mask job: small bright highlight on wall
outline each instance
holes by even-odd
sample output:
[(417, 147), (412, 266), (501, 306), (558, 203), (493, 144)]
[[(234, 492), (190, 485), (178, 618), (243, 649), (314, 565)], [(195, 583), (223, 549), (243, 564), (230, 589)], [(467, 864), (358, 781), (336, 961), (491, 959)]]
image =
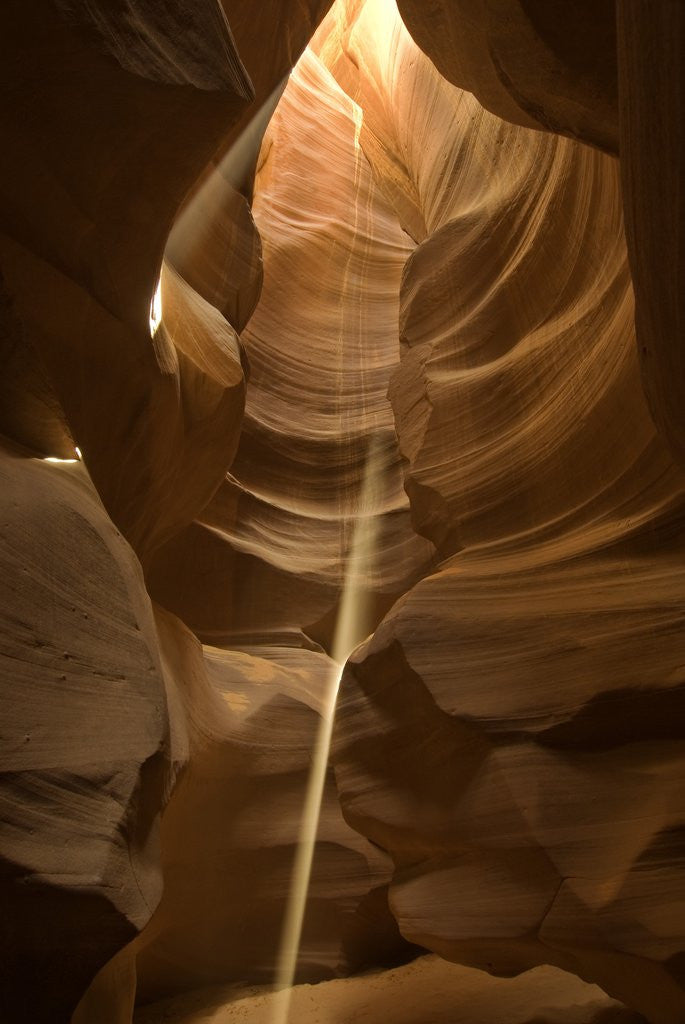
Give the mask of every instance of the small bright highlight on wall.
[(154, 336), (160, 325), (162, 318), (162, 305), (161, 276), (160, 278), (151, 304), (149, 321), (151, 338)]
[(43, 460), (51, 463), (76, 463), (82, 459), (82, 455), (81, 451), (77, 446), (74, 450), (76, 458), (64, 458), (52, 456), (45, 457)]

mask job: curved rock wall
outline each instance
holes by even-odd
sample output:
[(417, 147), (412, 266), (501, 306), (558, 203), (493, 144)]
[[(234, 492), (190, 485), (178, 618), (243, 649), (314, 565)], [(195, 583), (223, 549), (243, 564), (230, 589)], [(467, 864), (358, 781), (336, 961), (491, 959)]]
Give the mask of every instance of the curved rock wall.
[[(114, 4), (11, 0), (3, 8), (0, 48), (5, 143), (0, 154), (0, 428), (2, 432), (3, 684), (3, 1014), (10, 1022), (66, 1021), (92, 977), (73, 1024), (127, 1024), (139, 1002), (208, 983), (267, 981), (273, 969), (309, 758), (357, 522), (373, 523), (377, 550), (357, 582), (374, 631), (346, 669), (298, 970), (313, 980), (403, 960), (418, 948), (503, 976), (548, 963), (599, 984), (655, 1024), (680, 1024), (685, 1014), (682, 912), (683, 495), (680, 338), (682, 137), (678, 117), (682, 5), (611, 4), (492, 0), (399, 3), (414, 43), (391, 0), (341, 0), (305, 3)], [(371, 452), (378, 476), (370, 505), (362, 483)], [(281, 90), (283, 95), (256, 154), (263, 128)], [(488, 1001), (505, 989), (483, 982)]]
[(389, 7), (378, 0), (352, 12), (337, 28), (338, 72), (371, 116), (360, 137), (377, 176), (418, 245), (405, 265), (400, 293), (401, 361), (389, 384), (414, 524), (446, 558), (439, 571), (409, 591), (353, 659), (343, 680), (333, 757), (347, 820), (392, 854), (396, 869), (389, 900), (404, 936), (447, 957), (504, 974), (542, 962), (558, 964), (600, 984), (653, 1019), (676, 1023), (684, 1011), (677, 953), (684, 939), (676, 906), (683, 876), (672, 855), (682, 822), (682, 572), (683, 476), (653, 424), (641, 389), (617, 162), (576, 142), (505, 124), (443, 80), (397, 25), (390, 46), (377, 44), (377, 26)]
[(418, 0), (398, 0), (398, 8), (411, 35), (447, 80), (473, 93), (485, 108), (509, 122), (527, 127), (540, 127), (588, 142), (614, 154), (618, 148), (618, 97), (615, 10), (613, 0), (580, 0), (570, 5), (561, 0), (434, 0), (428, 9)]
[(363, 112), (340, 88), (318, 56), (309, 49), (295, 68), (264, 139), (255, 181), (254, 218), (262, 240), (264, 280), (259, 302), (241, 337), (249, 366), (249, 388), (239, 447), (230, 474), (194, 524), (156, 557), (150, 580), (156, 597), (183, 617), (203, 639), (227, 642), (231, 634), (306, 632), (330, 644), (371, 437), (378, 443), (378, 484), (373, 513), (380, 518), (376, 564), (368, 567), (368, 587), (381, 613), (430, 565), (434, 547), (412, 531), (387, 387), (399, 357), (398, 294), (402, 269), (413, 247), (374, 178), (358, 141)]
[(25, 450), (3, 441), (2, 450), (2, 754), (0, 758), (0, 872), (3, 894), (1, 1011), (3, 1020), (65, 1021), (95, 972), (146, 924), (163, 888), (159, 863), (159, 814), (178, 753), (169, 736), (165, 681), (154, 622), (138, 561), (109, 519), (81, 463), (58, 465), (27, 457)]
[[(95, 972), (148, 922), (162, 893), (158, 820), (179, 769), (189, 757), (184, 719), (167, 706), (163, 646), (153, 620), (140, 566), (126, 540), (145, 563), (153, 550), (195, 517), (219, 484), (234, 454), (244, 402), (244, 378), (235, 331), (223, 314), (235, 312), (239, 329), (254, 303), (255, 282), (234, 273), (227, 293), (216, 274), (204, 297), (171, 266), (163, 271), (163, 322), (150, 337), (150, 306), (169, 229), (181, 202), (216, 149), (227, 145), (254, 92), (218, 5), (199, 3), (191, 13), (156, 5), (81, 7), (34, 0), (4, 5), (0, 32), (3, 142), (0, 160), (0, 347), (3, 357), (1, 430), (3, 435), (2, 535), (3, 557), (2, 645), (3, 827), (2, 1017), (9, 1021), (66, 1021)], [(268, 95), (323, 11), (292, 14), (287, 48), (258, 84)], [(235, 221), (248, 236), (251, 223), (243, 202)], [(44, 462), (44, 458), (75, 460), (77, 445), (87, 465)]]
[[(231, 980), (270, 983), (276, 973), (280, 927), (291, 882), (292, 862), (298, 840), (302, 805), (321, 707), (335, 665), (323, 653), (267, 645), (230, 651), (201, 646), (167, 614), (158, 613), (158, 624), (167, 656), (174, 659), (180, 701), (184, 701), (191, 734), (190, 765), (180, 780), (163, 820), (161, 839), (165, 891), (157, 913), (137, 943), (138, 998), (144, 1002), (175, 991)], [(390, 859), (343, 821), (331, 770), (326, 784), (298, 968), (298, 975), (315, 981), (363, 965), (370, 952), (372, 962), (391, 961), (405, 947), (384, 901), (366, 897), (387, 884), (390, 876)]]

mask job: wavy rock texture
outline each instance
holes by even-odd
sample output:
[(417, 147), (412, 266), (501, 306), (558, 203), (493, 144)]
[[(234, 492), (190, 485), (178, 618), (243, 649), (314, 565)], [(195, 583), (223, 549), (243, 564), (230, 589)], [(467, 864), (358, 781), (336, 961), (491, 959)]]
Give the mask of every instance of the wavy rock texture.
[[(282, 920), (289, 889), (310, 763), (324, 697), (338, 668), (323, 652), (266, 645), (230, 651), (203, 646), (176, 618), (158, 608), (154, 611), (168, 690), (173, 744), (186, 765), (163, 817), (160, 842), (164, 891), (154, 916), (140, 936), (102, 969), (79, 1006), (73, 1024), (109, 1024), (130, 1019), (133, 1003), (226, 981), (268, 983), (275, 975)], [(326, 781), (297, 970), (298, 979), (320, 980), (381, 963), (393, 964), (414, 954), (412, 945), (402, 939), (387, 904), (387, 883), (391, 874), (390, 858), (344, 823), (331, 768)]]
[[(240, 180), (251, 196), (251, 179), (264, 128), (288, 77), (318, 26), (332, 5), (332, 0), (299, 0), (295, 4), (290, 0), (263, 0), (257, 5), (247, 5), (241, 0), (219, 0), (230, 25), (231, 33), (241, 60), (248, 72), (254, 89), (256, 104), (239, 122), (239, 129), (247, 129), (249, 161), (245, 149), (241, 144), (240, 153), (242, 163)], [(228, 134), (223, 149), (233, 140)], [(255, 106), (261, 113), (255, 115)]]
[[(403, 935), (447, 957), (505, 973), (547, 961), (580, 972), (657, 1020), (676, 1023), (685, 1011), (677, 957), (684, 938), (676, 905), (683, 875), (673, 851), (682, 819), (682, 614), (683, 580), (673, 556), (682, 551), (683, 477), (654, 428), (640, 386), (616, 163), (571, 141), (505, 125), (439, 77), (396, 24), (391, 48), (374, 46), (375, 28), (388, 6), (370, 3), (338, 25), (337, 36), (349, 61), (339, 60), (338, 74), (351, 84), (372, 121), (359, 137), (406, 226), (420, 243), (405, 265), (400, 298), (403, 353), (390, 387), (414, 523), (450, 561), (403, 598), (357, 657), (344, 678), (334, 758), (347, 819), (392, 855), (397, 867), (390, 899)], [(405, 750), (411, 749), (424, 767), (407, 769)], [(442, 126), (456, 126), (446, 141)]]
[[(150, 338), (150, 306), (170, 225), (185, 195), (217, 147), (230, 145), (253, 91), (218, 6), (206, 2), (180, 16), (175, 7), (52, 4), (34, 1), (4, 5), (0, 32), (3, 140), (0, 162), (0, 346), (3, 362), (1, 429), (11, 440), (2, 498), (5, 569), (3, 668), (8, 685), (2, 718), (4, 783), (9, 802), (3, 846), (3, 1020), (64, 1022), (97, 969), (146, 924), (162, 891), (156, 823), (176, 771), (188, 756), (184, 719), (166, 710), (157, 637), (138, 561), (111, 521), (122, 531), (142, 559), (196, 516), (221, 481), (235, 451), (244, 399), (241, 353), (227, 313), (242, 328), (260, 287), (259, 240), (243, 199), (225, 188), (224, 244), (243, 244), (228, 268), (206, 242), (202, 292), (180, 258), (162, 272), (163, 322)], [(283, 11), (279, 66), (265, 70), (259, 88), (270, 93), (324, 10)], [(73, 459), (75, 444), (83, 450), (95, 491), (81, 467), (35, 462), (27, 454)], [(65, 665), (57, 673), (55, 644)]]
[[(682, 603), (675, 594), (672, 569), (609, 559), (603, 563), (507, 574), (457, 565), (421, 583), (388, 619), (346, 674), (338, 720), (337, 775), (347, 819), (393, 855), (397, 868), (389, 902), (405, 936), (449, 958), (505, 974), (547, 961), (581, 973), (654, 1020), (677, 1021), (683, 996), (678, 981), (678, 952), (682, 947), (682, 869), (677, 852), (683, 786), (680, 720), (683, 700), (680, 638)], [(421, 771), (406, 769), (406, 749), (421, 751)]]
[(648, 0), (565, 3), (547, 0), (436, 0), (429, 5), (412, 0), (399, 0), (398, 7), (412, 36), (448, 80), (474, 93), (487, 109), (513, 123), (564, 133), (612, 153), (621, 153), (621, 169), (629, 253), (636, 294), (640, 366), (652, 416), (681, 467), (684, 463), (685, 441), (681, 411), (685, 391), (685, 371), (682, 338), (684, 280), (682, 199), (684, 170), (682, 116), (682, 51), (685, 40), (685, 21), (682, 4), (673, 0), (654, 6)]
[[(180, 202), (252, 92), (237, 56), (226, 62), (231, 37), (214, 33), (204, 41), (222, 65), (222, 79), (213, 83), (213, 90), (192, 88), (192, 70), (175, 61), (175, 72), (186, 84), (169, 84), (133, 73), (104, 52), (102, 36), (37, 2), (10, 3), (2, 36), (7, 135), (0, 170), (0, 192), (3, 220), (0, 254), (7, 304), (38, 371), (42, 365), (110, 515), (142, 556), (192, 519), (218, 485), (231, 457), (225, 446), (208, 445), (209, 437), (229, 431), (243, 405), (235, 369), (225, 365), (216, 378), (181, 345), (178, 350), (161, 334), (150, 344), (149, 311), (168, 231)], [(167, 44), (177, 29), (172, 16), (158, 13), (153, 36), (141, 38), (141, 46), (170, 53)], [(105, 27), (109, 47), (132, 55), (127, 41), (131, 27), (120, 10)], [(185, 135), (181, 154), (175, 139)]]
[[(209, 175), (184, 208), (174, 225), (165, 250), (165, 260), (199, 296), (220, 312), (237, 333), (242, 331), (253, 312), (260, 295), (263, 278), (261, 240), (246, 199), (235, 189), (222, 171), (225, 161), (216, 172)], [(164, 322), (167, 318), (166, 303), (163, 299)]]
[[(396, 22), (392, 58), (372, 47), (373, 31), (387, 4), (368, 4), (347, 32), (346, 45), (353, 62), (365, 71), (356, 87), (370, 116), (370, 158), (382, 182), (388, 181), (399, 215), (420, 243), (404, 267), (400, 300), (402, 361), (390, 384), (414, 521), (445, 553), (497, 540), (528, 547), (562, 543), (577, 548), (604, 545), (659, 520), (678, 520), (684, 479), (657, 435), (641, 393), (632, 323), (633, 307), (615, 162), (575, 143), (510, 126), (489, 115), (471, 96), (452, 88), (421, 57)], [(447, 125), (461, 126), (445, 141)], [(378, 125), (383, 109), (394, 113)]]
[(313, 52), (307, 51), (293, 74), (264, 140), (255, 186), (254, 217), (263, 242), (264, 282), (259, 304), (241, 337), (250, 365), (250, 385), (239, 448), (229, 476), (193, 526), (159, 553), (150, 576), (154, 594), (207, 640), (226, 639), (233, 633), (306, 631), (318, 639), (329, 639), (343, 579), (371, 436), (376, 439), (378, 485), (371, 510), (379, 518), (376, 565), (369, 567), (368, 588), (382, 613), (430, 563), (433, 547), (416, 536), (411, 528), (387, 390), (390, 374), (399, 357), (397, 303), (400, 278), (411, 244), (375, 181), (359, 145), (361, 114)]
[(2, 444), (2, 752), (0, 764), (3, 919), (1, 933), (2, 984), (1, 989), (2, 1020), (66, 1020), (94, 973), (146, 924), (161, 894), (162, 880), (159, 865), (159, 815), (176, 751), (170, 743), (164, 678), (153, 617), (138, 562), (106, 514), (81, 463), (52, 465)]
[(527, 127), (540, 127), (585, 141), (613, 153), (618, 150), (618, 99), (615, 6), (611, 0), (581, 1), (570, 5), (561, 0), (432, 0), (428, 6), (417, 0), (398, 0), (399, 12), (413, 38), (447, 80), (473, 93), (485, 108), (509, 122)]
[[(459, 989), (473, 1018), (582, 1024), (645, 1017), (653, 1024), (680, 1024), (685, 1016), (683, 961), (683, 529), (681, 299), (681, 4), (617, 3), (565, 4), (535, 0), (401, 0), (417, 49), (390, 0), (338, 0), (284, 87), (285, 78), (330, 5), (329, 0), (166, 4), (8, 0), (0, 17), (3, 146), (0, 152), (0, 304), (3, 594), (7, 821), (3, 850), (4, 1012), (11, 1024), (66, 1021), (90, 980), (72, 1024), (129, 1024), (137, 1001), (211, 983), (267, 981), (272, 972), (314, 731), (331, 649), (357, 523), (376, 541), (361, 574), (359, 637), (380, 624), (346, 669), (298, 977), (320, 979), (410, 957), (419, 946), (497, 976), (537, 969), (511, 982), (433, 960), (363, 983), (295, 993), (295, 1008), (379, 1015), (452, 1017)], [(629, 1012), (595, 990), (540, 963), (572, 971), (630, 1005)], [(263, 997), (218, 1011), (263, 1014)], [(71, 458), (77, 445), (87, 465), (48, 463), (32, 456)]]
[[(292, 861), (297, 843), (305, 788), (322, 704), (336, 666), (325, 654), (300, 649), (262, 646), (241, 651), (204, 648), (169, 615), (158, 614), (163, 649), (177, 673), (179, 700), (185, 704), (190, 733), (190, 765), (174, 792), (161, 829), (165, 891), (156, 916), (137, 944), (138, 996), (144, 1001), (175, 991), (230, 980), (271, 981), (275, 974), (281, 923), (290, 886)], [(390, 860), (350, 828), (342, 818), (331, 769), (325, 790), (298, 969), (300, 978), (317, 980), (364, 964), (367, 958), (390, 962), (406, 949), (381, 893), (390, 876)]]

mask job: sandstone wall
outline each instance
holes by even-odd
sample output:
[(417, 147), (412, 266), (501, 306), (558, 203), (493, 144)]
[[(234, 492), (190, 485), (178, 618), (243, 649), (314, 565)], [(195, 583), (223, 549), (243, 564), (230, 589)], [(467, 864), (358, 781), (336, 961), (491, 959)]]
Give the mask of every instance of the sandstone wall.
[[(676, 0), (563, 4), (521, 0), (399, 0), (326, 2), (73, 4), (68, 0), (8, 0), (1, 15), (0, 285), (2, 548), (2, 1013), (9, 1022), (69, 1021), (79, 1024), (127, 1024), (138, 1002), (213, 983), (267, 981), (272, 976), (307, 774), (357, 524), (372, 524), (377, 548), (355, 579), (365, 613), (343, 682), (298, 975), (311, 981), (402, 961), (421, 950), (501, 976), (553, 964), (596, 984), (654, 1024), (680, 1024), (685, 1014), (683, 907), (683, 641), (682, 79), (683, 7)], [(370, 501), (361, 494), (371, 451), (377, 474)]]

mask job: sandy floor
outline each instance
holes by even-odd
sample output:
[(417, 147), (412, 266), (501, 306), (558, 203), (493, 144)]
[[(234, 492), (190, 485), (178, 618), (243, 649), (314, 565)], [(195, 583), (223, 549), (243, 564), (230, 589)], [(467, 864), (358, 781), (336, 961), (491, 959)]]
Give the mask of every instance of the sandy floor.
[[(433, 1024), (637, 1024), (643, 1019), (622, 1008), (599, 989), (559, 970), (549, 967), (538, 968), (514, 979), (497, 979), (479, 971), (450, 964), (432, 956), (426, 956), (406, 966), (365, 976), (296, 987), (293, 991), (289, 1020), (290, 1024)], [(274, 996), (266, 990), (213, 989), (188, 994), (140, 1009), (134, 1017), (136, 1024), (271, 1024)]]

